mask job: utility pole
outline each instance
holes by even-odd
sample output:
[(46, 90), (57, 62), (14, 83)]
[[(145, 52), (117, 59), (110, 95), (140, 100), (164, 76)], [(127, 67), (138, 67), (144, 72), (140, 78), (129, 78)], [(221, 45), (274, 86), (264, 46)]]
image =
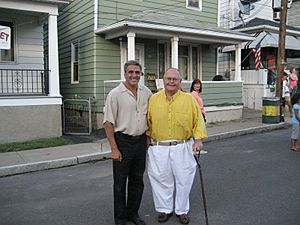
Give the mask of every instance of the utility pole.
[(277, 62), (277, 66), (276, 85), (276, 97), (282, 98), (282, 78), (284, 71), (285, 63), (286, 59), (285, 54), (286, 31), (287, 10), (287, 0), (281, 0), (280, 20), (279, 39), (278, 47)]

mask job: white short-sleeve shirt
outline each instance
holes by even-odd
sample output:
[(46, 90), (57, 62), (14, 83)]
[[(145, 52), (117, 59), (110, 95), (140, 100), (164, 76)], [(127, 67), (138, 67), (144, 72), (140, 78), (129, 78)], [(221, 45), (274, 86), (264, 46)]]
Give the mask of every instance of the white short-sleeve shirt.
[(105, 105), (104, 118), (103, 123), (108, 122), (112, 123), (114, 127), (115, 132), (119, 131), (126, 134), (134, 136), (140, 135), (144, 133), (148, 129), (147, 122), (147, 110), (149, 97), (152, 95), (151, 91), (147, 87), (140, 85), (138, 87), (137, 94), (137, 98), (127, 89), (123, 83), (120, 83), (117, 87), (111, 90), (107, 97)]

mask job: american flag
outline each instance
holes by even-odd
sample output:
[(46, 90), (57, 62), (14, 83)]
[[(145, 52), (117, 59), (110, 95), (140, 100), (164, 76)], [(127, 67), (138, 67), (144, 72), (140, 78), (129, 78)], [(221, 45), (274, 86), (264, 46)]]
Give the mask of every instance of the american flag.
[(256, 70), (259, 70), (261, 67), (261, 46), (259, 42), (256, 46), (257, 47), (251, 50), (253, 51), (255, 58), (255, 66)]

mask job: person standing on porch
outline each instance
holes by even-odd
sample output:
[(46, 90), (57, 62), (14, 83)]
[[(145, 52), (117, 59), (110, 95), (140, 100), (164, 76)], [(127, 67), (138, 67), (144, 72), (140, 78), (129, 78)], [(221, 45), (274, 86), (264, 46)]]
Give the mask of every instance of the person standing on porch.
[(290, 71), (289, 80), (290, 80), (289, 84), (291, 96), (293, 96), (297, 91), (298, 77), (295, 67), (291, 67)]
[[(144, 187), (143, 178), (145, 167), (147, 144), (147, 138), (145, 133), (148, 128), (146, 115), (148, 102), (149, 98), (152, 94), (148, 88), (139, 84), (142, 68), (140, 64), (135, 61), (128, 61), (124, 66), (124, 73), (125, 81), (121, 83), (108, 94), (106, 101), (104, 115), (104, 126), (111, 150), (111, 157), (113, 161), (113, 177), (114, 217), (116, 225), (125, 225), (127, 220), (132, 222), (136, 225), (145, 225), (145, 223), (140, 217), (138, 213), (142, 197)], [(127, 190), (127, 199), (126, 197)]]
[(202, 81), (201, 83), (200, 79), (196, 79), (192, 82), (191, 86), (190, 91), (192, 95), (196, 101), (200, 108), (203, 116), (204, 121), (206, 122), (205, 115), (205, 111), (203, 101), (201, 97), (202, 87)]
[[(192, 82), (191, 86), (190, 91), (192, 95), (196, 101), (198, 105), (200, 108), (204, 121), (206, 123), (205, 110), (203, 102), (201, 95), (202, 89), (202, 81), (201, 83), (200, 79), (196, 79)], [(200, 152), (201, 154), (205, 154), (208, 153), (208, 152), (202, 149)]]
[(276, 76), (276, 60), (275, 51), (274, 49), (266, 56), (266, 60), (268, 72), (267, 84), (269, 85), (273, 85), (275, 84)]
[(292, 108), (290, 96), (289, 85), (288, 74), (284, 72), (282, 79), (282, 97), (281, 108), (282, 118), (284, 118), (285, 114), (286, 103), (288, 106), (289, 112), (291, 118), (293, 115)]
[(150, 97), (148, 108), (148, 124), (149, 128), (146, 134), (152, 139), (148, 151), (148, 159), (147, 163), (149, 180), (152, 188), (155, 210), (159, 213), (158, 218), (158, 223), (166, 222), (173, 213), (174, 209), (174, 191), (176, 188), (175, 201), (175, 213), (178, 217), (181, 224), (189, 224), (189, 219), (188, 215), (189, 209), (189, 195), (193, 182), (196, 170), (196, 163), (193, 156), (194, 152), (198, 154), (202, 148), (202, 139), (207, 138), (206, 127), (200, 109), (190, 93), (180, 92), (181, 77), (179, 71), (174, 68), (169, 68), (165, 73), (163, 79), (164, 89)]

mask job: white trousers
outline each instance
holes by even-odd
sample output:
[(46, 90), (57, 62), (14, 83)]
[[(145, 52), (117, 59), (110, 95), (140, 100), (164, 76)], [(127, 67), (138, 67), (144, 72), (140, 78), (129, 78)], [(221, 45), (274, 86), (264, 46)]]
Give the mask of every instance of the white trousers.
[(175, 212), (177, 215), (186, 214), (189, 212), (189, 195), (193, 182), (196, 170), (196, 163), (193, 154), (192, 148), (193, 140), (174, 146), (150, 146), (148, 150), (148, 157), (147, 162), (148, 174), (152, 190), (155, 207), (156, 211), (159, 212), (169, 213), (173, 212), (174, 202), (174, 189), (175, 191)]

